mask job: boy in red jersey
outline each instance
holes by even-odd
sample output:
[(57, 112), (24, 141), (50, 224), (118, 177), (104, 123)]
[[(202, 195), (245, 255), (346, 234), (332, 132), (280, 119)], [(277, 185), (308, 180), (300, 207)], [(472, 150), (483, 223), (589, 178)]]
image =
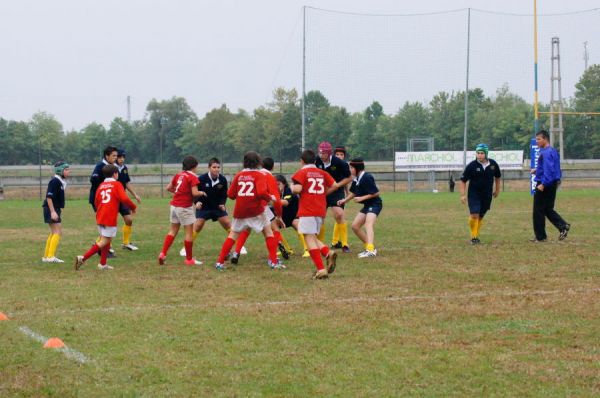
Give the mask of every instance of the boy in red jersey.
[(100, 263), (97, 267), (102, 270), (110, 270), (114, 268), (107, 264), (107, 258), (112, 238), (116, 236), (117, 230), (117, 219), (119, 212), (119, 208), (122, 203), (131, 209), (134, 214), (137, 207), (128, 197), (120, 182), (117, 181), (118, 175), (118, 168), (112, 164), (108, 164), (102, 167), (102, 172), (104, 180), (98, 187), (95, 194), (94, 205), (96, 209), (96, 219), (100, 236), (100, 240), (93, 245), (84, 255), (77, 256), (75, 262), (75, 269), (79, 270), (85, 261), (98, 252), (101, 253)]
[(214, 268), (220, 271), (224, 270), (224, 262), (240, 233), (248, 228), (263, 233), (269, 254), (269, 263), (272, 268), (279, 268), (276, 254), (277, 246), (270, 224), (265, 213), (265, 207), (268, 202), (275, 199), (269, 193), (266, 176), (258, 168), (261, 163), (260, 157), (256, 152), (250, 151), (245, 154), (243, 162), (244, 169), (235, 175), (228, 190), (228, 198), (236, 200), (235, 204), (231, 231), (223, 244), (220, 254)]
[(158, 261), (160, 265), (164, 265), (168, 251), (181, 227), (183, 224), (185, 233), (184, 244), (186, 255), (185, 264), (190, 266), (203, 264), (194, 258), (192, 253), (193, 241), (193, 226), (196, 220), (195, 213), (195, 207), (193, 203), (194, 197), (205, 196), (205, 192), (198, 191), (199, 180), (195, 173), (199, 162), (192, 156), (186, 156), (182, 162), (182, 171), (174, 176), (166, 188), (170, 192), (174, 194), (173, 198), (170, 203), (170, 229), (168, 233), (165, 237), (162, 249), (158, 257)]
[[(304, 150), (301, 156), (302, 168), (292, 176), (292, 192), (300, 195), (298, 214), (299, 220), (298, 231), (303, 234), (310, 255), (317, 269), (313, 279), (324, 279), (335, 270), (337, 255), (335, 251), (330, 249), (319, 240), (317, 236), (324, 222), (327, 209), (327, 195), (341, 187), (329, 173), (316, 167), (316, 154), (311, 150)], [(321, 255), (327, 259), (327, 270), (324, 266)]]

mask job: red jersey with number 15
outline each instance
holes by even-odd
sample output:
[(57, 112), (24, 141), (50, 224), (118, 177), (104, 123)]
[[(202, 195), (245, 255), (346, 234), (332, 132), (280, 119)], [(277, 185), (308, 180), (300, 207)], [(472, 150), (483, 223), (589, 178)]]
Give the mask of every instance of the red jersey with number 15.
[(271, 199), (269, 194), (265, 175), (256, 169), (245, 169), (235, 175), (228, 190), (228, 198), (236, 200), (233, 214), (234, 218), (248, 218), (260, 215), (264, 210), (265, 202)]
[(181, 171), (173, 177), (171, 184), (174, 190), (174, 196), (170, 202), (171, 206), (187, 208), (193, 205), (192, 187), (199, 185), (199, 179), (193, 172), (187, 171)]
[(117, 219), (119, 212), (119, 207), (120, 203), (124, 203), (128, 207), (133, 210), (137, 207), (129, 198), (120, 182), (112, 178), (107, 178), (99, 185), (95, 196), (96, 218), (97, 224), (109, 227), (117, 226)]
[(298, 217), (325, 217), (327, 209), (326, 192), (328, 188), (335, 184), (335, 181), (329, 173), (316, 167), (317, 166), (311, 164), (303, 167), (292, 176), (292, 180), (296, 183), (302, 185), (302, 190), (300, 194), (299, 206), (297, 214)]

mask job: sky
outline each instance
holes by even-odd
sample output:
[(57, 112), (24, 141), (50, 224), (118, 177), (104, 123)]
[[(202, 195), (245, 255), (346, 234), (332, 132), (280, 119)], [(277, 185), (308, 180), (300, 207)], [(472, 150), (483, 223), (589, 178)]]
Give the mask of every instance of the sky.
[[(333, 104), (345, 106), (351, 111), (361, 110), (373, 100), (381, 101), (387, 113), (395, 113), (404, 102), (427, 101), (439, 91), (464, 90), (466, 82), (466, 10), (415, 17), (383, 17), (379, 15), (427, 13), (470, 8), (504, 13), (531, 14), (534, 0), (442, 1), (327, 0), (315, 1), (278, 0), (216, 1), (192, 0), (22, 0), (18, 1), (0, 0), (0, 118), (28, 121), (35, 112), (42, 111), (55, 115), (66, 130), (83, 128), (92, 121), (107, 125), (115, 117), (126, 118), (126, 97), (131, 96), (132, 120), (143, 119), (147, 103), (152, 99), (164, 100), (176, 96), (184, 97), (199, 117), (224, 103), (233, 111), (240, 109), (252, 110), (269, 102), (275, 87), (295, 88), (301, 93), (302, 71), (303, 6), (354, 13), (378, 14), (364, 17), (320, 11), (311, 8), (307, 9), (306, 89), (320, 89)], [(504, 84), (530, 102), (533, 97), (533, 31), (530, 17), (471, 11), (470, 87), (482, 87), (489, 96)], [(561, 67), (564, 97), (570, 97), (583, 68), (583, 41), (588, 41), (590, 63), (600, 63), (600, 13), (540, 19), (540, 100), (547, 103), (550, 98), (550, 36), (559, 35), (561, 39)], [(590, 0), (538, 0), (538, 12), (545, 15), (600, 7), (599, 2)]]

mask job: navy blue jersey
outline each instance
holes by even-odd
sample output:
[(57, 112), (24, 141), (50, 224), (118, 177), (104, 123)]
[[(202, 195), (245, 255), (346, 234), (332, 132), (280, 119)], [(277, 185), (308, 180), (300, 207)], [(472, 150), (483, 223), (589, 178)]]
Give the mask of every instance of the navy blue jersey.
[(118, 180), (122, 185), (125, 190), (127, 188), (127, 184), (131, 181), (128, 172), (128, 167), (125, 165), (121, 166), (118, 166), (119, 169)]
[(297, 195), (293, 194), (289, 187), (285, 187), (283, 192), (281, 196), (281, 199), (288, 201), (288, 205), (282, 208), (282, 219), (287, 226), (291, 226), (292, 221), (297, 218), (298, 206), (299, 200)]
[(225, 205), (227, 198), (228, 183), (225, 177), (221, 174), (219, 174), (218, 178), (214, 180), (211, 178), (210, 173), (206, 173), (199, 176), (198, 190), (205, 192), (208, 196), (202, 196), (194, 202), (202, 202), (202, 210), (218, 210), (220, 205)]
[[(376, 185), (374, 177), (370, 173), (364, 172), (359, 179), (355, 179), (352, 183), (349, 191), (357, 197), (374, 194), (378, 193), (380, 191)], [(377, 206), (382, 206), (382, 201), (380, 197), (376, 195), (376, 197), (369, 199), (360, 203), (366, 207)]]
[(105, 179), (102, 173), (102, 168), (109, 163), (103, 160), (97, 164), (94, 169), (90, 177), (91, 186), (89, 195), (88, 202), (94, 206), (95, 200), (96, 191), (99, 186)]
[(55, 176), (49, 181), (46, 196), (46, 198), (43, 203), (43, 207), (48, 207), (47, 199), (50, 198), (52, 201), (55, 209), (61, 209), (65, 207), (65, 186), (59, 177)]
[(474, 160), (467, 165), (461, 177), (461, 181), (465, 182), (469, 181), (468, 195), (487, 195), (491, 196), (493, 192), (494, 178), (501, 178), (501, 171), (496, 161), (492, 159), (489, 159), (489, 165), (484, 169), (483, 165), (476, 160)]
[(336, 182), (340, 181), (351, 176), (349, 165), (348, 163), (334, 156), (331, 157), (331, 162), (327, 168), (319, 156), (317, 158), (315, 164), (317, 167), (328, 172), (332, 176)]

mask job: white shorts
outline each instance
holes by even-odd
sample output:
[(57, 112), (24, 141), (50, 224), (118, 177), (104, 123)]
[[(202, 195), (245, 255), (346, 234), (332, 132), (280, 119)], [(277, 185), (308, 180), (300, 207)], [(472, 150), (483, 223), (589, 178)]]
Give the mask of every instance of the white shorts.
[(263, 231), (266, 226), (270, 225), (270, 222), (267, 218), (264, 212), (258, 216), (247, 218), (233, 218), (231, 230), (238, 233), (249, 228), (258, 233)]
[(273, 220), (275, 217), (274, 213), (272, 211), (269, 206), (265, 206), (264, 214), (266, 218), (269, 222)]
[(173, 224), (179, 224), (184, 226), (194, 224), (196, 220), (195, 211), (195, 207), (191, 206), (186, 208), (182, 207), (170, 206), (170, 222)]
[(317, 235), (319, 232), (324, 222), (324, 217), (316, 217), (312, 216), (310, 217), (299, 217), (298, 232), (302, 234), (313, 234)]
[(104, 237), (113, 238), (116, 236), (117, 232), (117, 227), (115, 226), (108, 226), (98, 225), (98, 229), (100, 236)]

